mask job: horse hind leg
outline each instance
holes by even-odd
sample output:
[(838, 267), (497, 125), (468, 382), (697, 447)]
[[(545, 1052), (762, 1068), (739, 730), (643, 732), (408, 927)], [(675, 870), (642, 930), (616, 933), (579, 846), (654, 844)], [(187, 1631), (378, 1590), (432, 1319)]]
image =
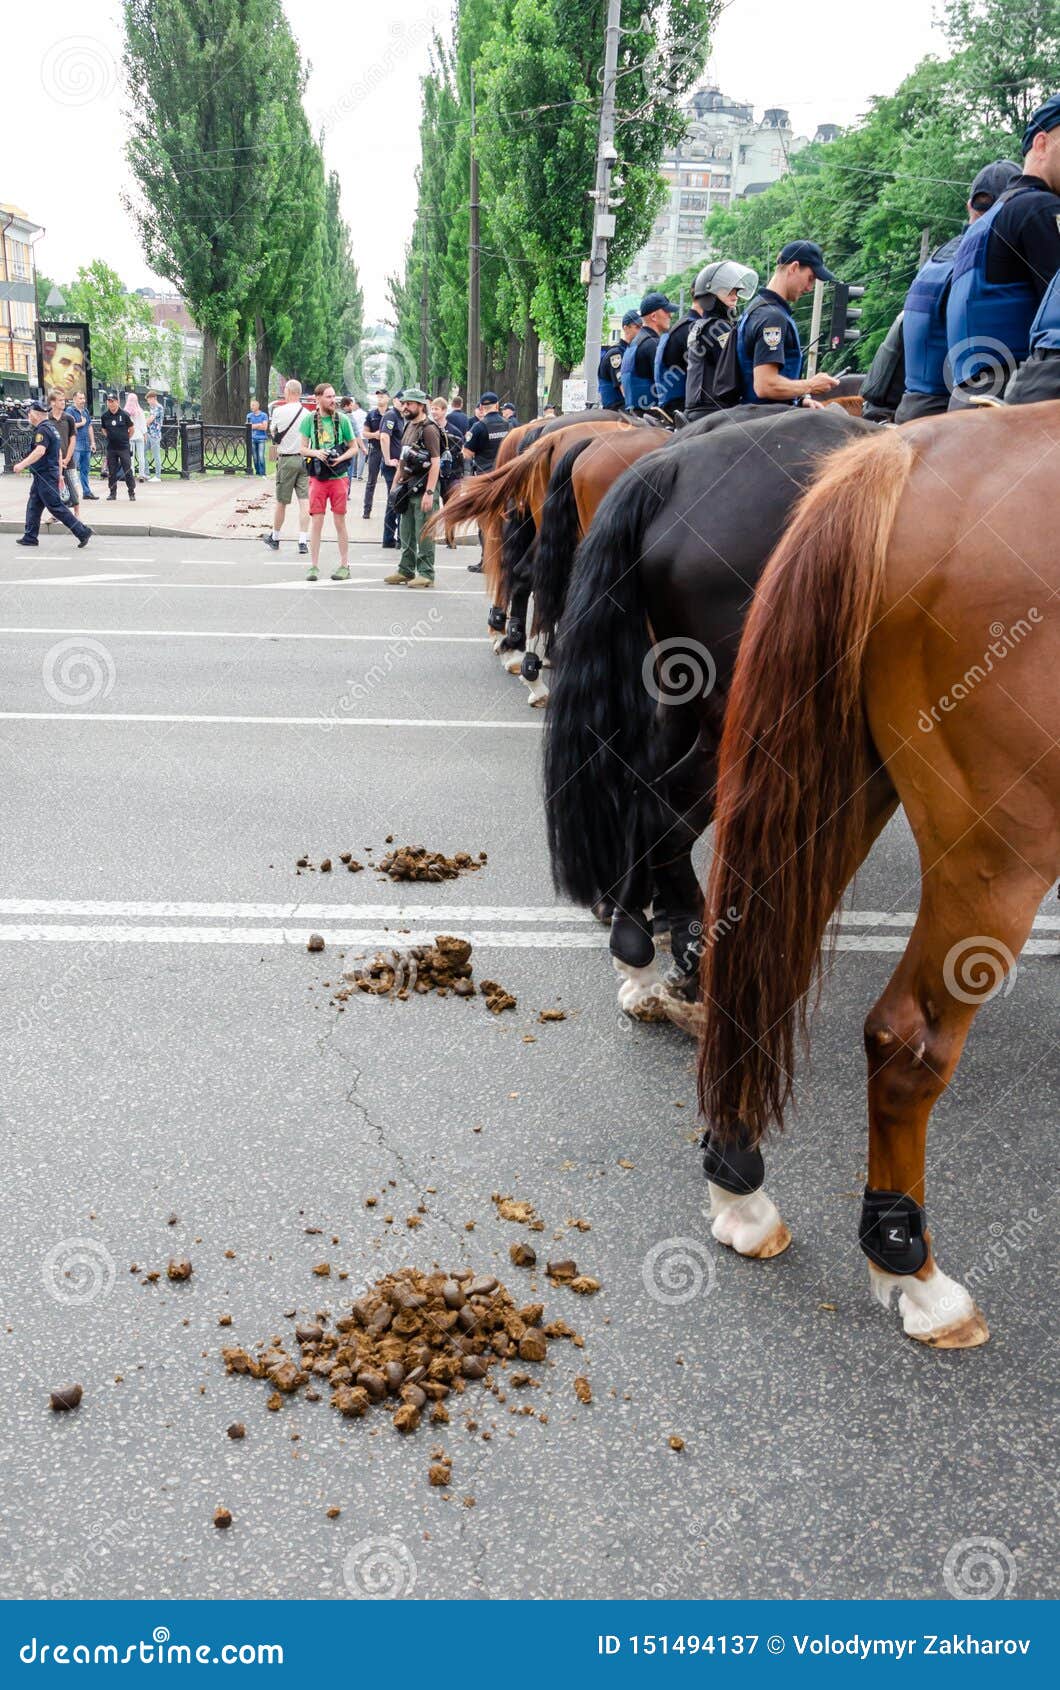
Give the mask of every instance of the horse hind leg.
[(739, 1254), (761, 1260), (771, 1259), (785, 1251), (791, 1243), (791, 1233), (764, 1189), (764, 1164), (760, 1150), (743, 1148), (738, 1142), (721, 1141), (707, 1132), (702, 1142), (710, 1202), (708, 1213), (713, 1237)]
[(977, 1009), (1001, 990), (1028, 935), (1049, 879), (1016, 859), (992, 830), (981, 825), (947, 850), (943, 841), (918, 839), (925, 860), (935, 865), (925, 873), (920, 912), (903, 958), (864, 1025), (869, 1068), (869, 1173), (859, 1233), (877, 1299), (887, 1307), (897, 1289), (904, 1333), (915, 1340), (940, 1348), (970, 1348), (985, 1342), (990, 1333), (968, 1290), (939, 1269), (923, 1212), (927, 1124), (932, 1108), (952, 1076)]

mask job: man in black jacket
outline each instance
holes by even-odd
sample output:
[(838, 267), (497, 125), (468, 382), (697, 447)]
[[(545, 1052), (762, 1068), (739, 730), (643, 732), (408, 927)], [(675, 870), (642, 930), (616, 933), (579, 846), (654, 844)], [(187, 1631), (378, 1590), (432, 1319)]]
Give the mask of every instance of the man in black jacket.
[(117, 497), (117, 482), (119, 475), (124, 479), (130, 500), (135, 500), (135, 482), (132, 467), (130, 441), (133, 424), (130, 416), (120, 405), (117, 393), (112, 392), (107, 395), (100, 425), (106, 441), (106, 465), (109, 489), (108, 499), (112, 501)]

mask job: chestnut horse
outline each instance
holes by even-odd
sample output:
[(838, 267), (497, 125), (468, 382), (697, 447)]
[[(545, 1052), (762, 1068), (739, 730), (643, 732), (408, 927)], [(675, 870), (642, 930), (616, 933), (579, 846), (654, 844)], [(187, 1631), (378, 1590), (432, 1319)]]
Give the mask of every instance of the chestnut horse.
[(750, 610), (732, 685), (720, 755), (715, 850), (705, 923), (726, 919), (726, 935), (704, 952), (700, 1082), (715, 1237), (744, 1255), (771, 1255), (786, 1245), (788, 1233), (762, 1187), (761, 1136), (782, 1117), (791, 1093), (794, 1034), (805, 1021), (828, 924), (845, 888), (889, 816), (902, 803), (918, 845), (921, 868), (920, 910), (903, 958), (867, 1019), (869, 1162), (859, 1236), (877, 1297), (886, 1307), (897, 1289), (904, 1333), (936, 1347), (969, 1348), (987, 1339), (987, 1327), (968, 1291), (938, 1268), (924, 1216), (926, 1134), (931, 1109), (953, 1074), (977, 1008), (1000, 985), (1030, 933), (1040, 901), (1060, 872), (1060, 617), (1060, 553), (1056, 538), (1056, 467), (1060, 445), (1060, 401), (1019, 408), (969, 411), (882, 430), (829, 456), (769, 562)]

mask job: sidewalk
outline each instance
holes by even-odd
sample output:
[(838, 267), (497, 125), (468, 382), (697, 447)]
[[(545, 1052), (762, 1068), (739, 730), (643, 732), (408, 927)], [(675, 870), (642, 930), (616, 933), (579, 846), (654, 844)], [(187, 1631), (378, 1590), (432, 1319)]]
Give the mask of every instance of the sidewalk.
[[(264, 478), (214, 473), (183, 480), (168, 475), (160, 484), (137, 484), (135, 503), (130, 501), (124, 486), (119, 486), (117, 501), (108, 502), (105, 479), (93, 478), (92, 487), (99, 502), (83, 504), (81, 514), (97, 534), (104, 535), (221, 539), (254, 539), (271, 528), (274, 497), (272, 476)], [(386, 489), (380, 478), (376, 487), (371, 520), (362, 520), (364, 480), (352, 482), (348, 523), (350, 541), (380, 545)], [(0, 533), (22, 533), (23, 514), (29, 490), (29, 477), (6, 474), (0, 477)], [(292, 504), (284, 523), (284, 537), (295, 538), (298, 530), (297, 504)], [(325, 528), (333, 535), (330, 519)]]

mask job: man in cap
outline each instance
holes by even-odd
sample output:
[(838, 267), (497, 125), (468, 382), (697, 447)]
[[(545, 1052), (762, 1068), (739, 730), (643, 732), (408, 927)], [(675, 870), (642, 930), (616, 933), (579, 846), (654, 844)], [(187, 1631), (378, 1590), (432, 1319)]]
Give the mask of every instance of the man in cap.
[[(42, 512), (47, 510), (74, 534), (80, 548), (85, 546), (91, 537), (92, 530), (84, 524), (63, 505), (59, 489), (59, 473), (62, 450), (61, 435), (44, 402), (32, 399), (27, 408), (32, 435), (31, 451), (13, 467), (16, 474), (28, 469), (32, 472), (32, 484), (27, 504), (24, 533), (15, 543), (27, 547), (38, 547)], [(54, 388), (50, 396), (53, 410), (61, 411), (64, 396), (62, 390)]]
[(120, 404), (117, 392), (109, 392), (99, 421), (106, 443), (106, 466), (109, 488), (108, 499), (114, 501), (117, 497), (117, 483), (119, 476), (124, 479), (130, 500), (135, 501), (135, 480), (133, 474), (131, 452), (132, 417)]
[(640, 312), (631, 309), (626, 311), (622, 318), (619, 339), (602, 346), (597, 372), (599, 403), (602, 408), (620, 411), (623, 407), (623, 397), (621, 383), (621, 368), (623, 356), (626, 348), (639, 332), (641, 325)]
[(390, 501), (390, 495), (396, 474), (404, 425), (402, 403), (404, 395), (401, 389), (383, 412), (380, 420), (378, 438), (381, 455), (380, 470), (387, 490), (387, 503), (384, 515), (382, 545), (383, 549), (396, 549), (398, 544), (397, 535), (397, 518)]
[(641, 327), (628, 344), (621, 363), (621, 383), (626, 410), (639, 411), (654, 405), (655, 355), (660, 335), (669, 329), (671, 316), (676, 309), (664, 294), (658, 291), (646, 293), (640, 304)]
[(768, 285), (757, 294), (740, 321), (734, 337), (736, 357), (736, 399), (738, 403), (815, 403), (817, 398), (838, 386), (838, 378), (822, 372), (803, 379), (801, 342), (792, 309), (795, 303), (812, 289), (816, 280), (835, 282), (836, 276), (826, 267), (821, 247), (810, 240), (795, 240), (784, 245)]
[[(509, 431), (507, 422), (499, 413), (499, 397), (495, 392), (487, 391), (481, 395), (474, 422), (466, 433), (462, 456), (470, 465), (472, 474), (486, 473), (494, 466), (501, 442)], [(481, 573), (483, 568), (481, 554), (479, 560), (467, 566), (470, 573)], [(479, 529), (480, 546), (483, 538)]]
[[(965, 229), (934, 250), (920, 270), (906, 295), (900, 326), (904, 388), (892, 418), (898, 424), (947, 410), (949, 401), (946, 312), (956, 257)], [(1021, 175), (1020, 166), (1003, 158), (983, 167), (972, 182), (967, 200), (968, 222), (964, 229), (979, 220)], [(875, 361), (861, 392), (866, 402), (863, 413), (871, 420), (881, 420), (877, 414), (884, 370), (876, 370)]]
[(1030, 354), (1030, 330), (1054, 274), (1060, 267), (1060, 96), (1058, 92), (1037, 109), (1027, 126), (1022, 139), (1022, 171), (964, 233), (956, 255), (946, 311), (947, 342), (952, 389), (950, 409), (962, 409), (979, 397), (1000, 398), (1016, 366)]
[(400, 530), (401, 552), (397, 570), (384, 578), (387, 584), (424, 588), (433, 587), (435, 574), (435, 544), (433, 539), (423, 539), (423, 527), (440, 504), (438, 489), (444, 440), (442, 431), (427, 414), (428, 396), (421, 388), (408, 388), (404, 394), (405, 423), (392, 498), (407, 484), (407, 494), (400, 500)]
[(733, 330), (737, 301), (752, 298), (758, 283), (758, 273), (730, 260), (712, 261), (698, 272), (693, 287), (693, 314), (662, 339), (657, 357), (657, 388), (664, 394), (660, 401), (670, 414), (682, 407), (691, 421), (718, 408), (713, 396), (714, 377), (719, 358)]
[(1006, 389), (1005, 398), (1007, 404), (1021, 404), (1060, 399), (1060, 269), (1051, 281), (1031, 327), (1029, 357), (1019, 368)]

